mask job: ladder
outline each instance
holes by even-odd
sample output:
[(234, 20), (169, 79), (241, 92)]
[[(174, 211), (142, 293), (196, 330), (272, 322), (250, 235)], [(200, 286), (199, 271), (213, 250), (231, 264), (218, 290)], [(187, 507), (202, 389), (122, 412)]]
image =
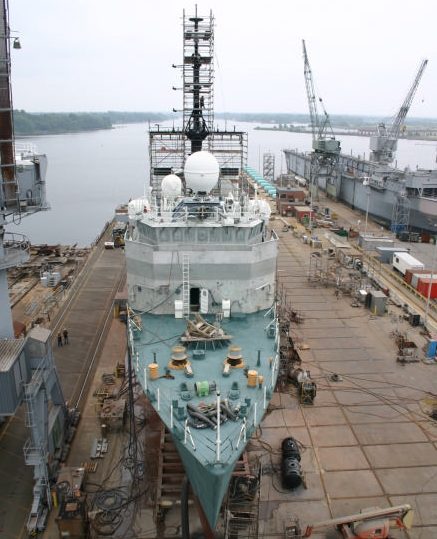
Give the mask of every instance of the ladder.
[(183, 253), (182, 258), (183, 283), (183, 316), (189, 316), (190, 308), (190, 294), (189, 271), (189, 253)]

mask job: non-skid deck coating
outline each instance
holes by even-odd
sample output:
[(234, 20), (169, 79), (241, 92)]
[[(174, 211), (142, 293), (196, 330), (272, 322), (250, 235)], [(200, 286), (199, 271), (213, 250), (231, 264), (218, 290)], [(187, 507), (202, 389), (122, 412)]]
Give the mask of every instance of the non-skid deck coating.
[[(232, 338), (222, 341), (181, 343), (180, 339), (187, 331), (187, 322), (182, 318), (145, 314), (141, 316), (141, 330), (133, 327), (134, 332), (132, 355), (137, 376), (152, 404), (162, 418), (175, 441), (194, 490), (201, 501), (205, 513), (213, 528), (236, 462), (267, 408), (275, 387), (279, 368), (279, 331), (271, 310), (248, 314), (235, 313), (221, 321), (220, 331)], [(199, 419), (198, 411), (212, 408), (212, 415), (208, 417), (209, 426)], [(219, 402), (231, 411), (228, 415), (222, 411), (223, 422), (216, 421)], [(189, 367), (189, 374), (182, 368), (174, 368), (177, 358), (182, 356), (185, 367)], [(205, 316), (203, 320), (214, 323), (214, 316)], [(149, 370), (153, 366), (159, 371), (151, 377)], [(200, 351), (204, 352), (202, 356), (195, 355)]]

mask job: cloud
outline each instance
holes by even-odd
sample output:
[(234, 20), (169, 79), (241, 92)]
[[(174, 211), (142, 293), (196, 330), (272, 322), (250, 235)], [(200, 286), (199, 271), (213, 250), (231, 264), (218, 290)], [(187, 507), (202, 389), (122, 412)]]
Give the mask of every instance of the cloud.
[[(437, 80), (437, 45), (433, 37), (437, 6), (432, 0), (415, 0), (414, 9), (405, 10), (394, 0), (368, 0), (294, 1), (272, 0), (261, 4), (248, 0), (197, 0), (198, 15), (209, 15), (211, 9), (215, 18), (215, 92), (216, 110), (306, 112), (308, 108), (303, 74), (302, 39), (306, 41), (309, 58), (316, 86), (330, 114), (390, 115), (399, 108), (411, 85), (421, 60), (428, 57), (429, 63), (409, 115), (437, 117), (437, 102), (433, 93)], [(14, 106), (32, 112), (53, 111), (142, 110), (168, 111), (181, 106), (182, 96), (171, 91), (171, 87), (180, 85), (180, 74), (169, 66), (181, 63), (183, 4), (178, 0), (155, 2), (144, 0), (54, 0), (14, 0), (10, 6), (10, 27), (18, 33), (24, 49), (12, 53), (12, 71)], [(186, 6), (187, 15), (194, 13), (194, 6)]]

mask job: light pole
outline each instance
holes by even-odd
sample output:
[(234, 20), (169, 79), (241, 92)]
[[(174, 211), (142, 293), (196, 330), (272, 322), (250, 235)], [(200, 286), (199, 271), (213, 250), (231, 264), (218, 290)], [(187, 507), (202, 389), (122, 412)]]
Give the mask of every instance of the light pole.
[(436, 260), (437, 242), (437, 237), (434, 237), (434, 243), (433, 256), (430, 281), (428, 288), (426, 307), (425, 311), (424, 324), (424, 328), (426, 329), (428, 318), (429, 309), (431, 296), (431, 291), (433, 283), (435, 264)]
[(370, 195), (369, 178), (364, 178), (363, 182), (363, 186), (367, 186), (367, 203), (366, 208), (365, 225), (363, 241), (363, 247), (364, 247), (366, 240), (367, 233), (368, 217), (369, 207)]

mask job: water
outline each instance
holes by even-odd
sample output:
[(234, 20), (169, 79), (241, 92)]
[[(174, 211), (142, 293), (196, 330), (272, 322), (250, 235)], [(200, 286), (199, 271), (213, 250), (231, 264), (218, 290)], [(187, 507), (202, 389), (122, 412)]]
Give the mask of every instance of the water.
[[(113, 218), (117, 204), (142, 196), (149, 182), (148, 124), (131, 124), (110, 130), (84, 133), (42, 136), (23, 139), (36, 145), (39, 152), (47, 155), (49, 163), (47, 178), (47, 197), (52, 209), (23, 219), (20, 225), (9, 224), (6, 231), (22, 233), (28, 236), (33, 244), (52, 244), (89, 246), (101, 232), (105, 223)], [(283, 149), (288, 148), (309, 151), (311, 147), (311, 135), (253, 129), (260, 124), (228, 122), (227, 128), (247, 131), (249, 144), (248, 165), (262, 172), (263, 154), (268, 151), (275, 155), (275, 175), (286, 171)], [(420, 166), (426, 168), (435, 168), (436, 143), (426, 143), (419, 141), (400, 140), (397, 155), (397, 164), (400, 168)], [(369, 140), (364, 137), (344, 136), (340, 139), (343, 152), (368, 157)]]

